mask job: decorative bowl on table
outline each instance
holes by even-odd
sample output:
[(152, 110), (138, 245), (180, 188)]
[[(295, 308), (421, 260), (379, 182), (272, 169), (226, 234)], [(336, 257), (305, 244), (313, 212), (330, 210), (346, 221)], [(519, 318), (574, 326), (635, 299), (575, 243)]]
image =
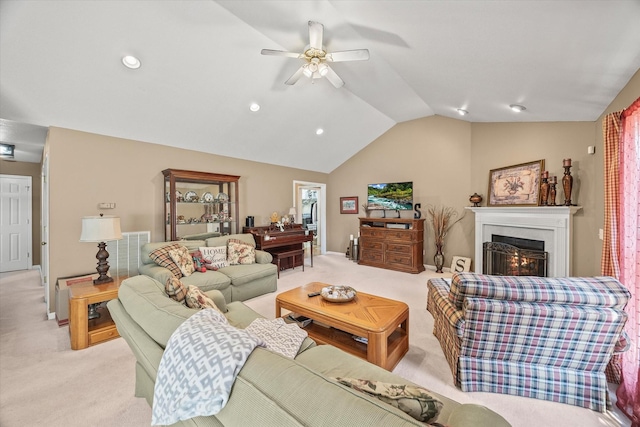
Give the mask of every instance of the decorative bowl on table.
[(327, 301), (334, 302), (346, 302), (350, 301), (354, 299), (357, 293), (354, 289), (348, 286), (337, 285), (333, 285), (322, 288), (321, 293), (322, 298)]

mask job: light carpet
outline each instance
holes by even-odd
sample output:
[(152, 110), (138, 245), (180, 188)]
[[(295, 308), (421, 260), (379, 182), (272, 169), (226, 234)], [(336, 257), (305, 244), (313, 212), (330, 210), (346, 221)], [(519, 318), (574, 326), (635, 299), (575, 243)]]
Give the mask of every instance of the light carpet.
[[(58, 327), (55, 321), (46, 319), (42, 288), (38, 271), (26, 271), (0, 274), (0, 427), (45, 425), (52, 426), (150, 426), (151, 410), (145, 400), (134, 397), (134, 357), (123, 339), (116, 339), (84, 350), (74, 351), (70, 349), (68, 327)], [(485, 405), (505, 417), (514, 427), (565, 426), (606, 427), (629, 426), (628, 420), (616, 411), (603, 414), (582, 408), (539, 400), (489, 393), (464, 393), (454, 386), (451, 374), (437, 339), (432, 335), (433, 319), (426, 309), (426, 283), (429, 278), (448, 276), (429, 271), (416, 275), (357, 265), (340, 253), (314, 257), (314, 266), (283, 271), (278, 282), (278, 293), (312, 281), (349, 285), (360, 291), (403, 301), (410, 306), (410, 350), (393, 372), (420, 385), (460, 402)], [(245, 302), (249, 306), (267, 318), (275, 317), (275, 292)]]

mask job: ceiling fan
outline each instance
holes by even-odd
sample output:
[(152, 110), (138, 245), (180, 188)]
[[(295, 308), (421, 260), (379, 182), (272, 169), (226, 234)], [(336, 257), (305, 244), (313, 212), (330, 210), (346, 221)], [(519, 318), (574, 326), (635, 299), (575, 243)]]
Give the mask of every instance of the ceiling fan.
[(330, 62), (339, 62), (363, 60), (369, 60), (369, 51), (366, 49), (361, 49), (328, 53), (323, 46), (323, 26), (320, 22), (308, 21), (310, 43), (303, 53), (298, 53), (276, 50), (266, 49), (262, 49), (261, 54), (266, 55), (281, 56), (302, 59), (306, 62), (284, 83), (288, 85), (294, 85), (303, 75), (313, 80), (320, 78), (325, 77), (337, 88), (343, 86), (344, 82), (327, 63)]

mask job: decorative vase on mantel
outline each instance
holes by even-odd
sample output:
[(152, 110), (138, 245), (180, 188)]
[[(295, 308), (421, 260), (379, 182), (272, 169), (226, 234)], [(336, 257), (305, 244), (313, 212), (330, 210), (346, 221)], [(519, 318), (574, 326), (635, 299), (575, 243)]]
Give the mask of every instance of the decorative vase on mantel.
[(434, 256), (434, 263), (436, 267), (436, 273), (443, 273), (444, 257), (444, 255), (442, 251), (443, 245), (441, 244), (436, 243), (436, 252)]

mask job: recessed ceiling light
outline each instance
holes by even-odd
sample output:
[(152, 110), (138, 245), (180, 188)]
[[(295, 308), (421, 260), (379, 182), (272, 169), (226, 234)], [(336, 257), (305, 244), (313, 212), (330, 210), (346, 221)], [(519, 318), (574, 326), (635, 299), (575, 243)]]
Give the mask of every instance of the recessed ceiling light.
[(469, 113), (468, 111), (464, 109), (459, 108), (455, 111), (457, 111), (459, 115), (464, 116), (468, 114)]
[(521, 105), (516, 104), (512, 104), (508, 106), (510, 107), (510, 109), (515, 112), (521, 112), (525, 110), (527, 108)]
[(134, 56), (129, 55), (122, 57), (122, 63), (128, 68), (132, 69), (136, 69), (140, 68), (141, 64), (140, 60)]
[(321, 128), (319, 128), (316, 130), (316, 134), (318, 135), (322, 135), (324, 132), (325, 131)]
[(253, 112), (256, 112), (260, 109), (260, 105), (256, 103), (252, 103), (250, 106), (250, 110)]

